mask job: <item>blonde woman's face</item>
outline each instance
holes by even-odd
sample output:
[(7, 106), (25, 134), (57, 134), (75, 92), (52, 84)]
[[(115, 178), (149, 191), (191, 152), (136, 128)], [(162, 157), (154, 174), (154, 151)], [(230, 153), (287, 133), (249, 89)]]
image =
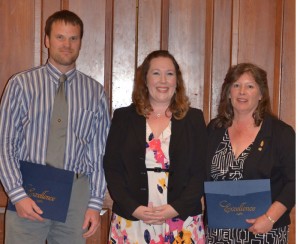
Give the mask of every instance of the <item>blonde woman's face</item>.
[(149, 95), (150, 103), (153, 105), (157, 104), (162, 105), (162, 104), (169, 105), (172, 98), (175, 92), (176, 88), (176, 82), (177, 80), (175, 67), (171, 59), (167, 57), (158, 57), (151, 60), (149, 70), (147, 74), (147, 86), (149, 91)]

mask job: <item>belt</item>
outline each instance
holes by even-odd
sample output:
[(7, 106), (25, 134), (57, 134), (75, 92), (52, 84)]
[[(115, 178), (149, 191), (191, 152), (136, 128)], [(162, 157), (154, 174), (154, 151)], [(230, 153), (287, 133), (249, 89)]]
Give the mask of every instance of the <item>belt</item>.
[(165, 169), (157, 167), (153, 168), (146, 168), (147, 171), (154, 171), (156, 173), (165, 172), (169, 172), (169, 169)]

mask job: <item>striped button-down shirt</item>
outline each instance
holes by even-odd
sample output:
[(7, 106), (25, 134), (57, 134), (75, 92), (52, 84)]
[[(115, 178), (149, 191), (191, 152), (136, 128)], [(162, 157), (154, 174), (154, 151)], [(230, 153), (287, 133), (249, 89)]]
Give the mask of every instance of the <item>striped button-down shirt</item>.
[[(59, 78), (61, 74), (56, 68), (49, 63), (47, 64), (15, 75), (11, 78), (4, 92), (0, 107), (0, 179), (12, 203), (16, 202), (27, 196), (22, 185), (22, 179), (19, 167), (19, 160), (29, 161), (34, 163), (45, 164), (49, 128), (54, 99), (59, 83)], [(106, 184), (103, 169), (103, 156), (105, 149), (106, 140), (110, 124), (110, 120), (106, 96), (102, 85), (90, 77), (75, 69), (67, 72), (66, 93), (68, 104), (68, 111), (69, 115), (65, 154), (64, 169), (88, 175), (90, 184), (90, 198), (88, 207), (99, 210), (101, 210), (106, 189)]]

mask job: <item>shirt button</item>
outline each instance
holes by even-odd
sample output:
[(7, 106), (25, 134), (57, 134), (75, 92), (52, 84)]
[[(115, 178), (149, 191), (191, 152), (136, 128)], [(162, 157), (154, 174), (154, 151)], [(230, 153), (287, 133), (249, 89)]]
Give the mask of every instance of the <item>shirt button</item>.
[(57, 121), (58, 121), (59, 124), (61, 121), (60, 117)]

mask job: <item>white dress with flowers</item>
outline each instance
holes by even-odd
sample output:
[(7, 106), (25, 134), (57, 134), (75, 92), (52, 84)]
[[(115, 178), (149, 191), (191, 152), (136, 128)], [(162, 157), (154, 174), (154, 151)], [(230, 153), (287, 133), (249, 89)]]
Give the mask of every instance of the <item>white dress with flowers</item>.
[[(113, 214), (110, 233), (110, 239), (109, 243), (130, 244), (140, 244), (147, 243), (151, 244), (172, 243), (200, 244), (205, 243), (204, 236), (204, 229), (202, 215), (193, 216), (189, 217), (184, 221), (178, 218), (167, 219), (163, 225), (152, 225), (146, 224), (142, 221), (132, 221), (121, 217), (116, 214)], [(153, 134), (150, 127), (147, 122), (146, 129), (146, 168), (154, 168), (159, 167), (165, 169), (169, 169), (169, 146), (171, 134), (171, 121), (169, 125), (158, 138), (154, 138)], [(159, 172), (148, 171), (149, 195), (149, 199), (148, 206), (159, 206), (167, 203), (168, 172)]]

